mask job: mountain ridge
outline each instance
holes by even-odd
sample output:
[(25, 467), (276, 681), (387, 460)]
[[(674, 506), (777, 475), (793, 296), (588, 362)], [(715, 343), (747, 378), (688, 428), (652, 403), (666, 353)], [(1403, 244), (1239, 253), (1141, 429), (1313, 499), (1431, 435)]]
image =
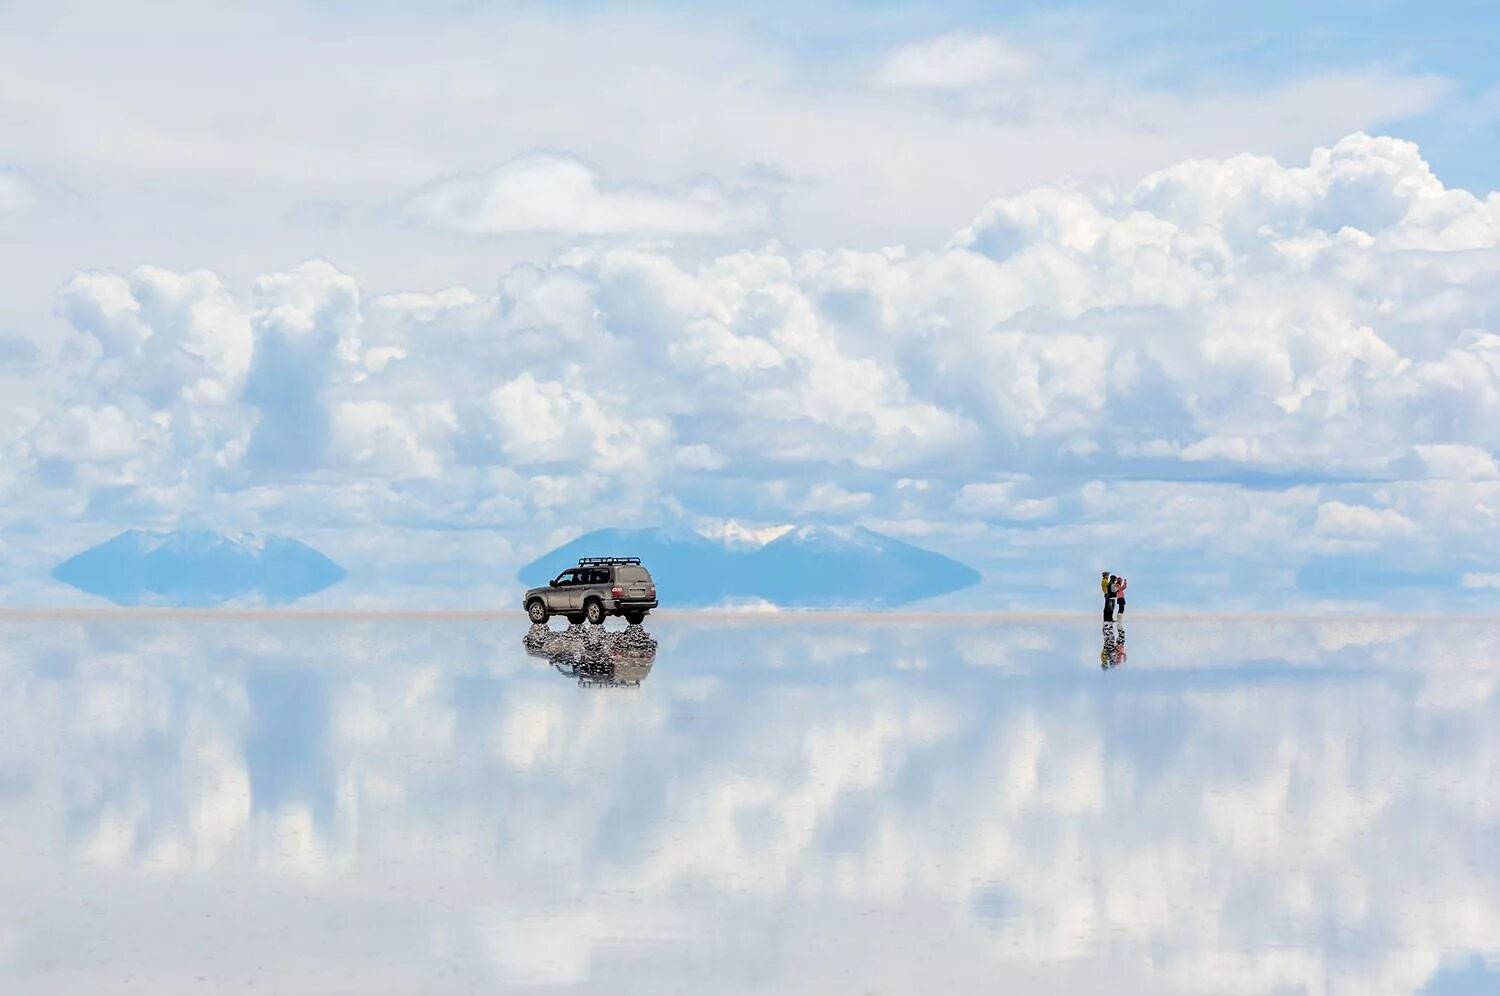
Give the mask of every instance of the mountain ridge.
[(542, 585), (582, 556), (639, 556), (654, 575), (663, 605), (690, 607), (758, 600), (789, 608), (889, 608), (956, 591), (978, 582), (981, 575), (959, 561), (863, 527), (808, 526), (791, 528), (760, 546), (746, 546), (733, 537), (713, 539), (686, 530), (658, 527), (639, 529), (603, 528), (586, 533), (523, 566), (517, 576), (528, 585)]

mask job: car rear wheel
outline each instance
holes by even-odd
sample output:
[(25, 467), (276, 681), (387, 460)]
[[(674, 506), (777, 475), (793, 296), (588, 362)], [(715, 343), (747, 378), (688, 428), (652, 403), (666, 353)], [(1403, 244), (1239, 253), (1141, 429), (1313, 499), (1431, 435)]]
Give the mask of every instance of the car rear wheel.
[(605, 612), (602, 603), (597, 600), (591, 600), (585, 603), (585, 617), (589, 623), (597, 626), (603, 624), (605, 617)]
[(548, 621), (549, 615), (548, 611), (544, 603), (539, 597), (528, 602), (527, 607), (527, 615), (534, 624), (544, 624)]
[(647, 613), (641, 610), (629, 610), (624, 613), (624, 617), (627, 623), (633, 625), (638, 625), (642, 623)]

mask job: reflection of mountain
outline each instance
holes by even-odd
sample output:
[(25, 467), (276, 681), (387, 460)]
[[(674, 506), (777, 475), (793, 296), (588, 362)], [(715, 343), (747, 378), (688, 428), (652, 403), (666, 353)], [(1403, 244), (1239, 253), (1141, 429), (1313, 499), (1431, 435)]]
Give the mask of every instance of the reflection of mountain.
[(789, 531), (762, 546), (735, 545), (693, 534), (660, 529), (605, 529), (592, 531), (523, 567), (519, 576), (528, 585), (543, 584), (563, 568), (590, 554), (640, 556), (650, 569), (666, 606), (705, 606), (736, 600), (760, 600), (793, 607), (890, 607), (958, 590), (978, 582), (979, 574), (955, 560), (864, 528), (842, 529), (807, 527)]
[(347, 573), (329, 558), (297, 540), (275, 535), (187, 530), (164, 532), (129, 530), (64, 562), (52, 571), (53, 578), (121, 605), (209, 606), (241, 601), (276, 604), (290, 602), (343, 580)]

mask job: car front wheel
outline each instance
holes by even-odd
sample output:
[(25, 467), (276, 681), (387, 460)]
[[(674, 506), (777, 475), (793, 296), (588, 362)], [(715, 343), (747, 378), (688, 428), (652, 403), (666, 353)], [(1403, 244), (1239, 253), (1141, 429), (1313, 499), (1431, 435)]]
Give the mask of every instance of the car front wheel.
[(534, 624), (545, 624), (549, 617), (548, 611), (542, 600), (538, 598), (530, 601), (527, 606), (527, 615)]
[(588, 622), (594, 625), (602, 625), (605, 618), (605, 612), (602, 603), (596, 600), (591, 600), (586, 603), (585, 610), (585, 615)]

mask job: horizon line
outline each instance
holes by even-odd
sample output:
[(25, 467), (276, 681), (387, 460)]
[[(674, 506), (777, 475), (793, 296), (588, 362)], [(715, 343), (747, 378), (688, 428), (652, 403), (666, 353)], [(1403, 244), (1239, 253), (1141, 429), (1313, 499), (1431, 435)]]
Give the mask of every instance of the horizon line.
[[(142, 620), (147, 619), (233, 619), (273, 621), (524, 621), (525, 614), (515, 609), (386, 609), (382, 608), (308, 609), (233, 607), (198, 608), (159, 606), (0, 606), (0, 621), (68, 619)], [(1090, 621), (1104, 623), (1096, 610), (914, 610), (786, 608), (750, 609), (684, 608), (652, 611), (651, 618), (693, 620), (710, 617), (723, 624), (779, 621), (822, 622), (857, 620), (879, 623), (981, 621)], [(1129, 620), (1115, 620), (1116, 624), (1141, 619), (1156, 621), (1301, 621), (1324, 622), (1355, 621), (1419, 622), (1430, 621), (1500, 622), (1500, 613), (1424, 612), (1392, 613), (1373, 608), (1366, 610), (1341, 611), (1271, 610), (1262, 611), (1214, 612), (1174, 609), (1132, 613)]]

